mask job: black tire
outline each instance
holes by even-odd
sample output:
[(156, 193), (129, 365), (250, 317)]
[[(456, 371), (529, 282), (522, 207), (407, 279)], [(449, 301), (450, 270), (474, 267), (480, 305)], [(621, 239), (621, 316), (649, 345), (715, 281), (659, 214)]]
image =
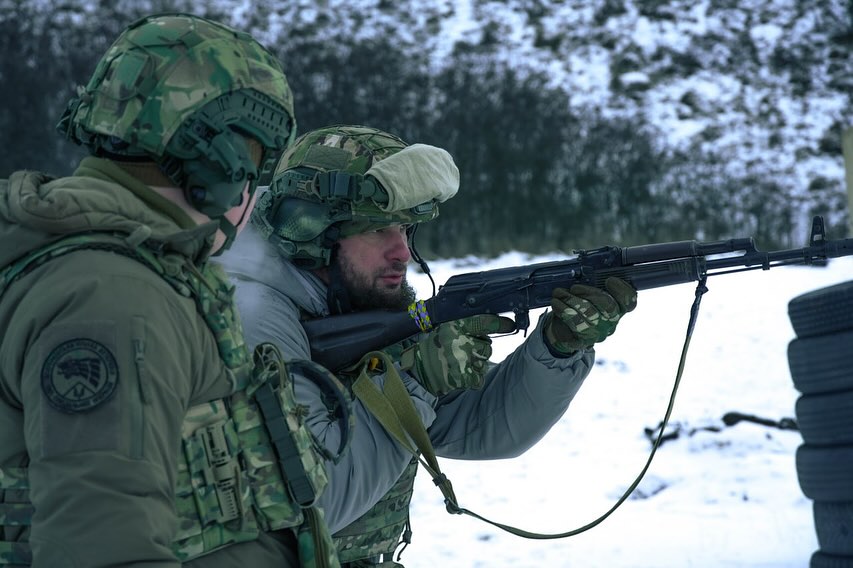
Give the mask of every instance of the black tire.
[(853, 445), (853, 390), (817, 395), (802, 395), (797, 401), (795, 406), (798, 426), (804, 442), (809, 445)]
[(803, 394), (819, 394), (838, 391), (853, 390), (853, 330), (842, 333), (792, 340), (788, 347), (788, 359), (790, 372), (795, 388)]
[(816, 551), (812, 556), (810, 562), (810, 568), (853, 568), (853, 556), (839, 556), (827, 554), (821, 551)]
[(853, 311), (853, 280), (812, 291), (793, 298), (788, 305), (789, 318), (797, 337), (803, 338), (829, 334), (841, 331), (853, 329), (853, 319), (850, 315)]
[(815, 501), (853, 501), (853, 446), (838, 446), (822, 447), (803, 444), (799, 446), (796, 452), (796, 465), (801, 489), (806, 496)]
[(820, 548), (811, 557), (810, 568), (853, 568), (853, 409), (853, 325), (853, 280), (813, 291), (791, 299), (788, 306), (789, 317), (797, 338), (789, 344), (788, 353), (789, 367), (795, 388), (803, 394), (796, 404), (797, 421), (805, 443), (796, 450), (796, 466), (801, 489), (806, 496), (814, 500), (813, 515)]
[(813, 514), (817, 536), (821, 552), (833, 555), (853, 557), (853, 502), (832, 502), (814, 501), (813, 506)]

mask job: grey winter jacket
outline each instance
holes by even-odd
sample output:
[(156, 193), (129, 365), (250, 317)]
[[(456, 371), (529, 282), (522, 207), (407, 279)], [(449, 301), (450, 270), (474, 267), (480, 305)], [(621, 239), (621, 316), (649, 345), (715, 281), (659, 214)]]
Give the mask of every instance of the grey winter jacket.
[[(517, 350), (489, 371), (482, 389), (456, 391), (438, 398), (423, 389), (414, 378), (403, 372), (401, 376), (426, 427), (438, 456), (456, 459), (498, 459), (518, 456), (540, 440), (565, 412), (591, 368), (594, 358), (593, 349), (565, 358), (556, 358), (549, 351), (542, 338), (542, 319)], [(327, 315), (326, 286), (312, 273), (299, 269), (286, 260), (250, 224), (228, 252), (218, 258), (237, 287), (236, 297), (248, 345), (252, 347), (262, 341), (272, 341), (280, 347), (285, 358), (311, 359), (308, 339), (299, 321), (301, 310), (316, 317)], [(412, 457), (356, 399), (353, 409), (356, 419), (349, 452), (336, 464), (328, 463), (329, 484), (319, 500), (332, 533), (339, 531), (368, 511), (395, 483)], [(318, 387), (306, 380), (295, 377), (298, 402), (309, 407), (308, 422), (312, 431), (332, 452), (337, 449), (341, 434), (338, 423), (329, 418)]]

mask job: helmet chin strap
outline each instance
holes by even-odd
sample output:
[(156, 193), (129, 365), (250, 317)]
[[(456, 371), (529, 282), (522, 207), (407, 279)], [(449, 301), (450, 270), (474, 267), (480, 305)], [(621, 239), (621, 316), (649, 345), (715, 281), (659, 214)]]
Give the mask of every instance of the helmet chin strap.
[[(222, 254), (230, 248), (237, 236), (237, 227), (241, 226), (245, 220), (246, 216), (250, 214), (250, 207), (245, 207), (237, 224), (233, 224), (224, 214), (213, 219), (218, 222), (219, 230), (221, 230), (225, 236), (225, 240), (222, 246), (211, 256), (218, 256)], [(251, 200), (251, 196), (253, 192), (250, 187), (249, 195), (248, 199)]]
[(221, 230), (225, 236), (225, 240), (221, 247), (214, 253), (210, 256), (218, 256), (222, 254), (227, 250), (228, 250), (233, 243), (237, 235), (237, 225), (232, 224), (228, 219), (223, 216), (218, 219), (219, 230)]
[[(251, 214), (252, 207), (246, 206), (242, 212), (239, 220), (236, 225), (231, 223), (224, 214), (215, 219), (218, 221), (220, 230), (224, 233), (226, 240), (220, 248), (213, 256), (220, 255), (230, 248), (237, 236), (237, 227), (243, 225), (247, 216)], [(257, 180), (249, 180), (249, 190), (247, 195), (241, 198), (241, 204), (247, 201), (250, 203), (257, 188)]]

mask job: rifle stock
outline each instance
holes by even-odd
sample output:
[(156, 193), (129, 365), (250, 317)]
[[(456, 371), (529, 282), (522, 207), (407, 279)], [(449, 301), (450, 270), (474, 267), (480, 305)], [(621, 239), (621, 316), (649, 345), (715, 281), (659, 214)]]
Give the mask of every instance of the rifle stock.
[(808, 247), (768, 252), (758, 250), (752, 237), (709, 242), (683, 241), (627, 247), (606, 246), (597, 249), (576, 251), (576, 258), (457, 275), (449, 278), (434, 297), (416, 304), (418, 311), (426, 317), (415, 318), (407, 312), (372, 311), (326, 317), (302, 322), (310, 344), (313, 360), (333, 371), (338, 371), (356, 362), (367, 352), (387, 347), (423, 331), (427, 331), (443, 323), (479, 314), (515, 314), (516, 331), (529, 328), (529, 310), (549, 306), (553, 288), (584, 284), (602, 288), (606, 279), (612, 276), (622, 278), (639, 290), (693, 282), (708, 276), (787, 265), (825, 265), (828, 259), (853, 255), (853, 238), (826, 241), (823, 219), (818, 216), (813, 219)]

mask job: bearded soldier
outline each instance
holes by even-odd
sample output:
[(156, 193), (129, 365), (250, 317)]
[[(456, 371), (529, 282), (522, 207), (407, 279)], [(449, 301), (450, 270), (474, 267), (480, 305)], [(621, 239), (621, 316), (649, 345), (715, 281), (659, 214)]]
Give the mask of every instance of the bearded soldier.
[[(621, 317), (636, 306), (636, 291), (622, 280), (610, 279), (606, 291), (584, 286), (555, 291), (553, 307), (521, 346), (502, 363), (490, 366), (491, 346), (488, 333), (512, 330), (512, 321), (499, 316), (479, 316), (445, 324), (425, 336), (388, 349), (384, 357), (370, 358), (339, 376), (353, 390), (355, 425), (349, 453), (329, 468), (330, 484), (321, 499), (344, 566), (395, 565), (392, 557), (400, 542), (409, 539), (409, 506), (417, 464), (413, 455), (425, 450), (448, 458), (491, 459), (517, 456), (537, 442), (563, 414), (593, 365), (593, 345), (612, 333)], [(459, 174), (451, 156), (443, 149), (423, 144), (408, 145), (394, 135), (364, 126), (332, 126), (303, 134), (281, 158), (268, 191), (261, 196), (244, 237), (221, 259), (237, 286), (237, 302), (243, 315), (248, 343), (271, 337), (288, 357), (309, 358), (312, 350), (300, 321), (372, 309), (407, 310), (416, 297), (406, 280), (407, 265), (413, 256), (413, 233), (418, 224), (436, 218), (439, 205), (458, 192)], [(342, 435), (310, 383), (297, 379), (296, 395), (308, 408), (308, 423), (316, 436), (332, 447)], [(428, 432), (428, 441), (414, 449), (407, 438), (417, 439), (418, 430)], [(402, 436), (394, 424), (412, 425)]]
[[(263, 344), (252, 354), (247, 350), (226, 277), (208, 258), (228, 248), (248, 218), (260, 173), (271, 167), (293, 138), (296, 126), (291, 93), (279, 61), (247, 34), (192, 15), (172, 14), (144, 18), (128, 27), (103, 56), (89, 82), (70, 103), (57, 129), (92, 152), (69, 177), (57, 178), (31, 171), (16, 172), (0, 183), (0, 479), (0, 564), (44, 566), (253, 566), (337, 565), (320, 515), (312, 505), (325, 484), (324, 453), (315, 448), (293, 402), (291, 380), (274, 348)], [(305, 362), (303, 375), (322, 374)]]

